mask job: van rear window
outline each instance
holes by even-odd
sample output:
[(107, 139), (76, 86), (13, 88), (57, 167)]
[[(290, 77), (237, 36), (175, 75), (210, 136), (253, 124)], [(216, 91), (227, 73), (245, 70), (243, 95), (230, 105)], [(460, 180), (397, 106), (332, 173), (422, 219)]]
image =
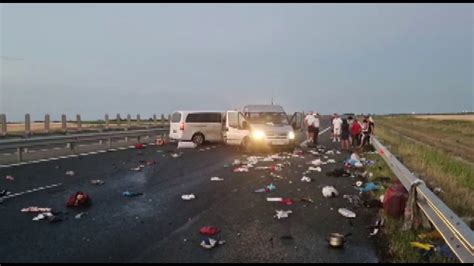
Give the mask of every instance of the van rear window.
[(186, 122), (203, 123), (211, 123), (209, 122), (216, 123), (221, 123), (222, 120), (221, 113), (192, 113), (187, 115)]
[(177, 112), (175, 113), (173, 113), (171, 118), (171, 122), (177, 123), (175, 122), (180, 122), (181, 118), (181, 113)]

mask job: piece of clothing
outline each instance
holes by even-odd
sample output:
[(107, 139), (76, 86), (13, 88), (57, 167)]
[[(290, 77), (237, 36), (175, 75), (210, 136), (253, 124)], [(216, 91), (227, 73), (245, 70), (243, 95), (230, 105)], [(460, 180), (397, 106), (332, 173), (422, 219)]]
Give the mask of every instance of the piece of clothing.
[(350, 135), (349, 124), (342, 124), (341, 131), (341, 139), (346, 140), (348, 140)]

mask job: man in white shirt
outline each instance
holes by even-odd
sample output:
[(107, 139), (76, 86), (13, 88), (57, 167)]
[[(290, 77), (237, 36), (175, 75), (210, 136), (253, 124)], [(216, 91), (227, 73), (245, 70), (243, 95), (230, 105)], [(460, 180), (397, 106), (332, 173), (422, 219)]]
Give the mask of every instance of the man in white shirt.
[(307, 128), (307, 140), (308, 142), (313, 140), (314, 126), (314, 121), (315, 119), (314, 114), (312, 111), (305, 117), (304, 121)]
[(336, 116), (333, 121), (334, 134), (333, 138), (333, 142), (336, 142), (336, 139), (339, 143), (340, 141), (340, 136), (341, 130), (342, 120), (336, 113)]
[(319, 128), (320, 124), (319, 119), (319, 113), (316, 113), (314, 116), (314, 120), (313, 124), (314, 128), (313, 137), (313, 144), (316, 145), (318, 144)]

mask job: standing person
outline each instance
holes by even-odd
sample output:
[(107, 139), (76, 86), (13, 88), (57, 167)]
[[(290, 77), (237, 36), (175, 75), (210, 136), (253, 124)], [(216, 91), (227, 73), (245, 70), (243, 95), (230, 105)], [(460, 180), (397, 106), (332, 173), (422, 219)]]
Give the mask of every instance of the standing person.
[(362, 138), (361, 143), (359, 147), (363, 147), (363, 146), (367, 145), (370, 140), (369, 125), (368, 117), (366, 116), (363, 121), (362, 128)]
[(362, 128), (358, 120), (355, 118), (352, 124), (351, 130), (352, 140), (352, 146), (359, 146), (360, 142), (360, 137)]
[(369, 131), (371, 135), (375, 135), (374, 128), (375, 130), (375, 123), (372, 117), (373, 116), (369, 116)]
[[(347, 121), (349, 125), (349, 131), (351, 131), (352, 126), (353, 122), (353, 118), (350, 114), (347, 119)], [(349, 142), (351, 146), (352, 140), (352, 134), (349, 134)]]
[(333, 122), (335, 118), (335, 114), (336, 116), (335, 112), (331, 117), (330, 122), (330, 139), (334, 139), (334, 127)]
[(314, 118), (314, 113), (311, 111), (305, 118), (304, 120), (305, 124), (307, 127), (307, 142), (313, 141), (314, 129), (314, 122), (315, 116)]
[(318, 143), (319, 130), (320, 124), (319, 117), (319, 113), (316, 113), (314, 117), (315, 117), (313, 124), (314, 128), (313, 137), (313, 145), (315, 145), (315, 147)]
[(344, 150), (349, 150), (349, 142), (350, 130), (348, 121), (345, 119), (342, 120), (341, 131), (341, 149)]
[(340, 136), (341, 130), (342, 120), (336, 113), (333, 122), (334, 133), (333, 142), (337, 142), (336, 141), (340, 142)]

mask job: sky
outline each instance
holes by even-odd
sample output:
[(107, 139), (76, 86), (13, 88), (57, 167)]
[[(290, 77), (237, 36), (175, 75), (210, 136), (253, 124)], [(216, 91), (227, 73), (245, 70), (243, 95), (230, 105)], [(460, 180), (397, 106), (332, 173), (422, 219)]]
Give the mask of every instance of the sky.
[(474, 91), (473, 72), (474, 4), (268, 4), (77, 4), (0, 4), (1, 27), (0, 42), (0, 113), (5, 113), (9, 121), (22, 120), (25, 113), (30, 113), (33, 120), (42, 119), (47, 112), (57, 121), (64, 112), (69, 118), (81, 113), (82, 119), (101, 119), (107, 112), (111, 117), (141, 114), (142, 118), (171, 113), (175, 110), (223, 110), (241, 108), (247, 104), (269, 104), (272, 100), (290, 112), (315, 110), (322, 114), (352, 112), (357, 113), (454, 112), (474, 109)]

